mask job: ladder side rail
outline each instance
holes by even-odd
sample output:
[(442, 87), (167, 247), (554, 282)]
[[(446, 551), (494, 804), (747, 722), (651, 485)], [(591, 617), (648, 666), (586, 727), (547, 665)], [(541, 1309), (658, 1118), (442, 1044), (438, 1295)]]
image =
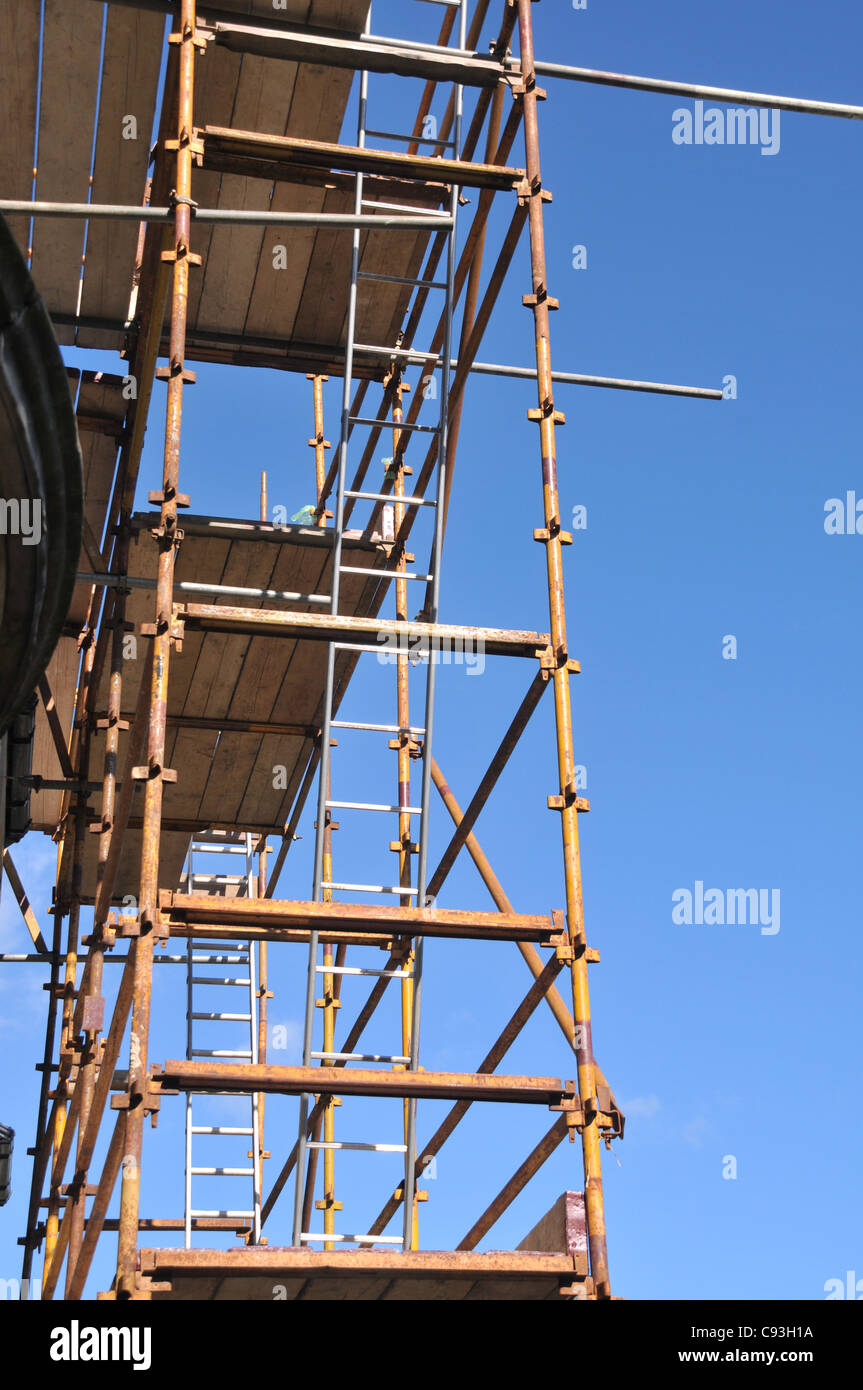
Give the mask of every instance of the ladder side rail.
[[(446, 466), (449, 412), (450, 364), (452, 349), (456, 264), (457, 222), (460, 188), (453, 184), (450, 202), (451, 226), (448, 233), (444, 327), (441, 368), (440, 417), (435, 485), (434, 537), (429, 568), (431, 575), (428, 620), (438, 622), (444, 514), (442, 503), (446, 490)], [(430, 650), (426, 686), (423, 756), (421, 781), (419, 851), (417, 862), (417, 903), (427, 907), (429, 820), (431, 796), (431, 766), (437, 667), (434, 650)], [(411, 1249), (415, 1187), (416, 1099), (408, 1101), (409, 1117), (405, 1161), (403, 1200), (403, 1250)], [(409, 1070), (418, 1069), (423, 975), (424, 937), (419, 937), (415, 948), (410, 1058)], [(463, 113), (463, 86), (455, 83), (453, 131), (456, 149), (460, 151)], [(459, 47), (465, 47), (467, 23), (467, 0), (459, 0)]]

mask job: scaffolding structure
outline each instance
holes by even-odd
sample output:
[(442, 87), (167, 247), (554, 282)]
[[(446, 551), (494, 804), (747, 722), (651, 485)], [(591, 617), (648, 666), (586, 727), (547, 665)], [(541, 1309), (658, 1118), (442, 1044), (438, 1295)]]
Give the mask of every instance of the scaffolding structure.
[[(68, 732), (46, 680), (42, 716), (63, 776), (32, 778), (34, 793), (56, 795), (57, 882), (51, 943), (44, 942), (8, 852), (4, 862), (40, 959), (49, 966), (49, 1006), (23, 1272), (25, 1286), (43, 1247), (42, 1297), (82, 1298), (100, 1238), (117, 1231), (117, 1264), (107, 1298), (206, 1297), (226, 1278), (235, 1298), (280, 1280), (298, 1296), (363, 1283), (363, 1296), (610, 1298), (600, 1150), (623, 1133), (624, 1120), (593, 1051), (588, 973), (599, 954), (589, 946), (582, 902), (578, 818), (590, 808), (578, 791), (570, 687), (579, 667), (570, 650), (564, 596), (564, 530), (556, 464), (557, 382), (721, 400), (718, 390), (553, 371), (548, 286), (539, 130), (540, 75), (861, 118), (862, 109), (543, 65), (534, 56), (531, 0), (506, 0), (490, 52), (477, 52), (492, 0), (446, 0), (436, 45), (376, 37), (366, 3), (355, 3), (343, 28), (205, 9), (192, 1), (127, 4), (108, 7), (174, 17), (148, 206), (5, 198), (0, 208), (13, 217), (82, 218), (140, 229), (134, 310), (125, 321), (55, 310), (55, 325), (106, 342), (121, 332), (138, 392), (112, 419), (118, 462), (103, 541), (90, 530), (74, 619), (79, 666)], [(548, 602), (547, 631), (462, 627), (439, 620), (443, 547), (465, 388), (471, 373), (534, 378), (543, 516), (532, 536), (544, 549)], [(258, 524), (183, 513), (180, 428), (193, 359), (282, 367), (309, 375), (316, 504), (298, 524), (271, 525), (264, 476)], [(222, 225), (280, 227), (350, 236), (350, 265), (340, 280), (345, 329), (329, 343), (222, 332), (192, 320), (201, 241)], [(516, 913), (473, 832), (479, 815), (545, 692), (551, 691), (559, 785), (547, 804), (560, 822), (562, 909), (534, 915)], [(534, 980), (474, 1073), (426, 1072), (420, 1058), (424, 939), (515, 942)], [(421, 1175), (472, 1106), (490, 1102), (540, 1106), (552, 1112), (552, 1125), (451, 1253), (420, 1250)], [(359, 77), (356, 145), (201, 123), (195, 98), (202, 70), (225, 53)], [(459, 644), (528, 664), (528, 688), (466, 810), (458, 804), (432, 751), (439, 654)], [(177, 756), (191, 738), (255, 742), (255, 768), (287, 743), (291, 773), (281, 794), (228, 806), (182, 797), (198, 766)], [(581, 1144), (584, 1186), (562, 1203), (563, 1240), (537, 1228), (517, 1251), (477, 1255), (476, 1246), (565, 1138)], [(176, 1093), (185, 1097), (185, 1209), (181, 1218), (141, 1211), (145, 1126)], [(302, 1064), (287, 1067), (267, 1060), (270, 946), (303, 946), (307, 973)], [(534, 324), (535, 366), (527, 370), (478, 361), (483, 335), (525, 230), (532, 278), (522, 298)], [(232, 643), (280, 673), (267, 712), (190, 706), (187, 692), (214, 682)], [(574, 1054), (573, 1078), (502, 1074), (498, 1069), (523, 1027), (544, 1002)], [(372, 884), (343, 881), (333, 843), (337, 815), (377, 817), (397, 872)], [(401, 1154), (404, 1175), (366, 1232), (350, 1227), (350, 1151)], [(356, 801), (341, 792), (334, 734), (394, 753), (391, 802)], [(397, 719), (372, 723), (339, 713), (357, 663), (379, 660), (382, 642), (393, 649)], [(154, 1057), (150, 1007), (164, 963), (187, 970), (187, 1056)], [(203, 207), (197, 182), (213, 174), (305, 189), (316, 207)], [(423, 96), (409, 132), (370, 130), (366, 95), (375, 73), (422, 79)], [(142, 515), (133, 506), (154, 381), (167, 387), (162, 483)], [(284, 866), (309, 795), (317, 801), (314, 878), (310, 900), (277, 896)], [(400, 1103), (397, 1137), (355, 1142), (337, 1123), (343, 1098), (388, 1097)], [(268, 1187), (264, 1180), (266, 1100), (271, 1095), (299, 1097), (297, 1141)], [(445, 881), (466, 848), (495, 904), (489, 913), (437, 905)], [(401, 1030), (388, 1054), (361, 1052), (362, 1032), (393, 983), (400, 994)], [(249, 1122), (194, 1122), (194, 1098), (247, 1097)], [(245, 1205), (213, 1208), (193, 1196), (214, 1175), (251, 1185)], [(294, 1184), (291, 1246), (271, 1249), (262, 1232), (288, 1184)], [(249, 1158), (237, 1163), (196, 1162), (198, 1136), (243, 1140)], [(342, 981), (355, 975), (374, 982), (352, 1026), (340, 1026)], [(429, 831), (436, 792), (454, 827), (439, 864), (431, 865)], [(483, 287), (491, 206), (510, 200), (509, 224)], [(417, 1103), (427, 1099), (453, 1102), (432, 1138), (417, 1145)], [(340, 439), (324, 439), (324, 388), (333, 376), (342, 379)], [(362, 341), (358, 306), (382, 303), (380, 340)], [(442, 307), (428, 346), (414, 343), (425, 307), (437, 293)], [(243, 1046), (213, 1047), (209, 1024), (241, 1026)], [(236, 1231), (245, 1244), (229, 1251), (200, 1248), (200, 1236)], [(427, 555), (418, 567), (407, 540), (425, 514)], [(141, 1248), (148, 1232), (182, 1235), (183, 1248)], [(122, 964), (111, 1013), (105, 1014), (106, 965)], [(449, 102), (432, 135), (425, 121), (442, 88)], [(382, 478), (369, 474), (382, 437), (391, 451)], [(130, 634), (146, 649), (132, 675), (124, 646)], [(414, 368), (436, 391), (410, 390), (404, 374)], [(418, 651), (425, 690), (418, 702), (411, 686)], [(79, 429), (103, 429), (94, 417), (79, 401)], [(110, 1136), (100, 1172), (92, 1172), (99, 1137)], [(463, 189), (477, 194), (466, 233)], [(382, 392), (376, 413), (363, 405), (375, 387)], [(93, 929), (82, 935), (82, 911), (93, 907)], [(241, 1007), (222, 1002), (228, 989), (240, 989)], [(509, 162), (520, 133), (524, 167)]]

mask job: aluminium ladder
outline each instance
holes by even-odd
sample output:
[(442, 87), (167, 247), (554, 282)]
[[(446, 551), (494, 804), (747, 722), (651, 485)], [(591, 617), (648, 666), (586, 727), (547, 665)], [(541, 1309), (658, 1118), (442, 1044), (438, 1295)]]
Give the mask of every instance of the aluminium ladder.
[[(338, 616), (342, 574), (381, 574), (342, 563), (346, 502), (372, 501), (376, 506), (397, 501), (399, 508), (425, 506), (434, 508), (434, 529), (428, 573), (415, 574), (400, 565), (400, 579), (426, 583), (425, 620), (434, 624), (438, 618), (446, 468), (459, 187), (451, 185), (445, 237), (445, 279), (433, 281), (359, 271), (361, 230), (353, 230), (334, 529), (330, 613)], [(431, 744), (433, 728), (436, 669), (433, 650), (429, 650), (425, 684), (425, 714), (422, 727), (360, 723), (333, 718), (336, 655), (339, 650), (380, 657), (381, 646), (349, 646), (330, 639), (327, 644), (326, 681), (321, 726), (313, 901), (330, 901), (333, 893), (392, 895), (403, 905), (427, 906), (429, 804), (431, 791)], [(350, 413), (356, 340), (358, 283), (360, 279), (399, 281), (419, 290), (438, 289), (444, 294), (444, 331), (440, 362), (440, 394), (437, 424), (397, 423), (393, 430), (430, 434), (437, 439), (437, 455), (433, 478), (422, 500), (347, 487), (349, 443), (354, 427), (378, 427), (379, 421)], [(309, 1138), (309, 1094), (300, 1097), (293, 1232), (293, 1244), (338, 1242), (363, 1245), (392, 1244), (409, 1251), (413, 1244), (415, 1192), (416, 1100), (406, 1101), (404, 1144), (370, 1144)], [(317, 930), (310, 933), (302, 1065), (382, 1064), (417, 1070), (422, 989), (423, 937), (419, 937), (404, 969), (380, 970), (333, 966), (331, 958), (320, 962)], [(402, 1236), (320, 1233), (303, 1230), (304, 1187), (309, 1149), (369, 1150), (404, 1154), (403, 1227)], [(340, 1052), (313, 1048), (317, 982), (321, 975), (330, 984), (337, 973), (385, 976), (411, 982), (410, 1052), (388, 1055)], [(325, 875), (325, 842), (331, 810), (346, 810), (414, 818), (419, 825), (415, 882), (397, 885), (344, 882)], [(389, 734), (398, 738), (423, 739), (420, 805), (384, 804), (332, 798), (330, 787), (332, 729), (368, 734)], [(367, 127), (368, 71), (360, 71), (357, 146), (365, 149), (368, 137), (422, 144), (460, 152), (463, 102), (461, 85), (453, 84), (452, 139), (408, 136)], [(358, 215), (372, 208), (416, 213), (417, 209), (364, 198), (364, 175), (356, 173), (354, 212)], [(464, 50), (467, 31), (467, 0), (445, 0), (456, 11), (458, 44)], [(428, 357), (433, 372), (437, 353), (415, 354)], [(365, 32), (371, 32), (371, 6)]]
[[(248, 1223), (249, 1242), (259, 1244), (261, 1225), (261, 1166), (262, 1152), (258, 1093), (248, 1094), (249, 1114), (248, 1124), (195, 1123), (192, 1091), (186, 1095), (185, 1125), (184, 1244), (189, 1249), (195, 1222), (229, 1218)], [(225, 944), (224, 953), (213, 953), (212, 942), (187, 938), (187, 1060), (205, 1057), (240, 1065), (258, 1062), (258, 998), (255, 942), (248, 940)], [(187, 858), (187, 892), (256, 897), (253, 836), (212, 831), (191, 842)], [(229, 1179), (250, 1184), (251, 1198), (246, 1207), (194, 1205), (192, 1179)], [(196, 872), (197, 856), (229, 856), (243, 856), (243, 873)], [(238, 1138), (243, 1140), (244, 1159), (211, 1162), (211, 1144), (202, 1145), (203, 1137), (220, 1140), (219, 1149), (235, 1150)], [(226, 1007), (224, 990), (240, 990), (238, 1009)], [(212, 974), (201, 968), (218, 965), (232, 967), (230, 974)], [(219, 1024), (218, 1034), (230, 1046), (214, 1046), (217, 1035), (213, 1025)], [(207, 1163), (197, 1156), (202, 1148), (206, 1149)], [(213, 990), (217, 990), (217, 1007), (213, 1008)], [(239, 1029), (243, 1046), (237, 1046)], [(227, 1118), (234, 1119), (233, 1108)]]

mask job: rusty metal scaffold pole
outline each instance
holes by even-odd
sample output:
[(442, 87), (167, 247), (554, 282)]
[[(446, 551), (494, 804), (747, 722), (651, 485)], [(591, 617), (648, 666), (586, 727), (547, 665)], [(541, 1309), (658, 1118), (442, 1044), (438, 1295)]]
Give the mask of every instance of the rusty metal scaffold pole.
[(138, 916), (140, 935), (133, 939), (134, 973), (129, 1072), (125, 1115), (116, 1284), (116, 1297), (135, 1298), (142, 1140), (145, 1115), (150, 1111), (148, 1055), (154, 936), (158, 920), (158, 876), (163, 786), (168, 769), (164, 768), (168, 685), (173, 628), (173, 575), (178, 538), (177, 509), (183, 499), (179, 493), (180, 440), (184, 389), (188, 376), (185, 367), (185, 340), (191, 263), (192, 157), (196, 23), (196, 0), (183, 0), (178, 31), (171, 37), (179, 46), (177, 136), (169, 148), (176, 148), (176, 180), (174, 198), (174, 247), (162, 255), (174, 267), (170, 311), (170, 359), (168, 367), (163, 479), (160, 506), (160, 526), (149, 698), (147, 764), (140, 770), (145, 781)]
[(602, 1181), (597, 1092), (594, 1068), (580, 861), (575, 763), (570, 690), (571, 665), (568, 651), (563, 581), (562, 550), (565, 535), (561, 526), (556, 453), (556, 426), (563, 419), (555, 409), (551, 372), (549, 311), (552, 306), (547, 280), (543, 220), (543, 201), (537, 109), (538, 97), (534, 60), (531, 0), (518, 0), (518, 7), (529, 210), (532, 294), (523, 301), (532, 309), (535, 328), (538, 409), (530, 413), (540, 430), (545, 528), (535, 536), (545, 544), (552, 648), (555, 663), (553, 673), (560, 792), (550, 800), (561, 816), (568, 930), (573, 954), (571, 967), (579, 1095), (583, 1109), (582, 1142), (591, 1273), (599, 1296), (610, 1296)]

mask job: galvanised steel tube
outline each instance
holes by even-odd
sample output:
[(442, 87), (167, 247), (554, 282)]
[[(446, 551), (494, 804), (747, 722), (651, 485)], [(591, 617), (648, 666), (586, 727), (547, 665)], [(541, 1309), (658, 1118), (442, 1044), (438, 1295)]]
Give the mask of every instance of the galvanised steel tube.
[[(194, 221), (205, 224), (252, 225), (319, 226), (340, 228), (387, 229), (414, 228), (433, 229), (448, 228), (452, 225), (450, 219), (434, 214), (417, 215), (308, 213), (284, 211), (213, 209), (197, 207), (194, 211)], [(175, 218), (175, 210), (170, 207), (17, 200), (0, 199), (0, 213), (92, 219), (129, 220), (140, 222), (170, 221)], [(187, 206), (184, 213), (188, 216), (190, 210)]]
[(598, 1297), (610, 1297), (602, 1183), (598, 1111), (592, 1047), (575, 784), (575, 769), (562, 567), (562, 546), (556, 458), (555, 416), (550, 357), (549, 307), (543, 224), (543, 206), (531, 8), (531, 0), (518, 0), (527, 177), (529, 188), (529, 226), (537, 372), (538, 419), (541, 442), (547, 568), (555, 706), (567, 922), (574, 958), (571, 966), (579, 1095), (585, 1114), (581, 1133), (585, 1181), (585, 1198), (591, 1271)]
[[(721, 401), (724, 393), (719, 389), (602, 376), (553, 370), (550, 377), (554, 383), (579, 385), (699, 398)], [(406, 349), (393, 349), (357, 343), (357, 351), (401, 361), (408, 365), (427, 365), (430, 369), (440, 365), (440, 358)], [(496, 376), (506, 378), (535, 381), (537, 377), (537, 369), (495, 363), (471, 362), (467, 370), (472, 374)], [(450, 366), (455, 371), (459, 366), (459, 359), (451, 359)]]
[[(287, 591), (281, 591), (221, 584), (217, 582), (210, 584), (193, 581), (180, 581), (174, 580), (174, 592), (196, 594), (216, 594), (254, 599), (261, 599), (328, 604), (330, 596)], [(79, 572), (75, 575), (77, 582), (122, 590), (128, 588), (157, 589), (157, 581), (147, 577)]]

